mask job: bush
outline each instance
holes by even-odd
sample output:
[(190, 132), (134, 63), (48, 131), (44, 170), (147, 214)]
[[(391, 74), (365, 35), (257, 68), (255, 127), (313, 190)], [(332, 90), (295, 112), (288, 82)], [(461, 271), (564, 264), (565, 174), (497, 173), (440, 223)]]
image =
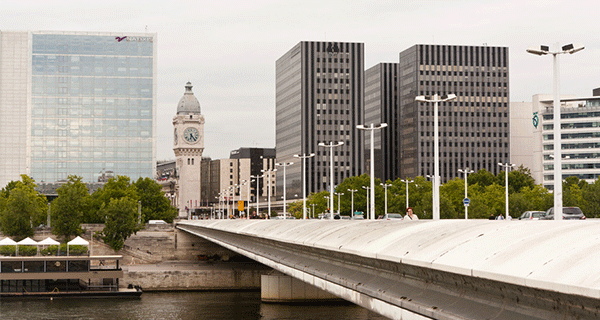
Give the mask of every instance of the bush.
[(19, 249), (19, 253), (18, 251), (19, 256), (33, 256), (37, 255), (37, 246), (25, 245), (20, 245), (18, 249)]
[(40, 250), (41, 255), (45, 256), (58, 255), (58, 251), (59, 247), (58, 245), (52, 245)]
[(16, 246), (14, 245), (2, 245), (4, 246), (0, 246), (0, 255), (3, 256), (15, 256), (16, 252)]
[[(80, 256), (87, 255), (88, 251), (88, 247), (83, 245), (71, 245), (69, 246), (68, 247), (68, 252), (70, 256)], [(60, 255), (66, 255), (67, 253), (67, 244), (61, 244), (60, 247)]]

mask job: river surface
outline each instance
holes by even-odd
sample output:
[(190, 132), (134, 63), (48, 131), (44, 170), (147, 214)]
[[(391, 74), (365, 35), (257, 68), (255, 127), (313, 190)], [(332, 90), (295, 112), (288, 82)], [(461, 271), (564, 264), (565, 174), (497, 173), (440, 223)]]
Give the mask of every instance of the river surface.
[(13, 319), (172, 319), (212, 319), (216, 320), (245, 319), (298, 319), (302, 320), (315, 319), (326, 319), (339, 320), (343, 319), (364, 320), (381, 320), (388, 319), (356, 305), (349, 304), (309, 305), (286, 305), (261, 303), (259, 291), (250, 292), (184, 292), (144, 293), (140, 299), (70, 299), (40, 300), (0, 300), (0, 319), (4, 320)]

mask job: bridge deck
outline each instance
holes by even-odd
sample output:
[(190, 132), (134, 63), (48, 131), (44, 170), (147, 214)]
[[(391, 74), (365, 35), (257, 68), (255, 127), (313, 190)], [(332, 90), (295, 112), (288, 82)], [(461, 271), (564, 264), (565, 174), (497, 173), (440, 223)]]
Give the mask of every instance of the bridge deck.
[[(600, 221), (495, 221), (481, 220), (403, 221), (241, 220), (183, 221), (178, 227), (230, 247), (255, 259), (385, 315), (395, 318), (406, 309), (423, 318), (474, 319), (497, 312), (497, 319), (521, 318), (542, 319), (597, 316), (600, 309), (600, 254), (595, 249), (600, 247)], [(464, 301), (458, 302), (457, 295)]]

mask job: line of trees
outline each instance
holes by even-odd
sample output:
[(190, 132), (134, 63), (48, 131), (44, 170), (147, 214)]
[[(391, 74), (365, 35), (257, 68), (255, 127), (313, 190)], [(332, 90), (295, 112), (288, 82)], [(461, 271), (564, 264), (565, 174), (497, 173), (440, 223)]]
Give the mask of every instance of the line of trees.
[[(471, 219), (485, 219), (492, 215), (505, 215), (505, 171), (499, 172), (497, 176), (483, 169), (468, 176), (468, 196), (471, 201), (467, 215)], [(553, 206), (553, 194), (541, 185), (536, 185), (529, 169), (522, 166), (508, 173), (509, 187), (509, 214), (513, 217), (518, 217), (526, 210), (544, 211)], [(579, 206), (587, 217), (600, 217), (600, 179), (591, 184), (576, 177), (569, 177), (563, 183), (563, 206)], [(347, 178), (335, 188), (335, 193), (342, 193), (339, 206), (341, 215), (350, 215), (352, 203), (350, 190), (358, 190), (354, 195), (354, 210), (367, 213), (366, 190), (361, 187), (370, 187), (370, 177), (365, 174), (361, 176)], [(440, 215), (442, 219), (455, 219), (464, 218), (464, 179), (456, 178), (440, 185)], [(420, 218), (432, 218), (432, 182), (420, 176), (408, 185), (409, 205)], [(404, 213), (406, 209), (406, 184), (399, 179), (385, 182), (392, 185), (387, 188), (387, 198), (388, 213)], [(329, 201), (324, 197), (329, 196), (328, 190), (323, 192), (310, 194), (307, 198), (307, 206), (312, 212), (313, 206), (316, 213), (328, 212)], [(383, 215), (385, 208), (385, 190), (379, 179), (375, 179), (375, 210), (377, 215)], [(302, 200), (289, 204), (288, 212), (298, 218), (302, 218)], [(334, 195), (334, 212), (338, 211), (338, 197)]]
[(161, 191), (161, 186), (152, 179), (148, 178), (139, 178), (136, 182), (131, 182), (130, 178), (125, 176), (119, 176), (112, 178), (101, 188), (90, 194), (86, 185), (79, 176), (69, 176), (66, 183), (57, 189), (58, 196), (49, 206), (46, 197), (35, 190), (35, 181), (26, 175), (21, 175), (22, 181), (12, 181), (0, 191), (0, 230), (6, 235), (21, 239), (33, 235), (34, 227), (46, 223), (49, 214), (53, 234), (62, 237), (67, 241), (73, 237), (83, 234), (81, 223), (105, 223), (101, 238), (116, 251), (122, 248), (126, 239), (141, 229), (143, 224), (152, 219), (160, 219), (171, 223), (177, 215), (177, 211)]

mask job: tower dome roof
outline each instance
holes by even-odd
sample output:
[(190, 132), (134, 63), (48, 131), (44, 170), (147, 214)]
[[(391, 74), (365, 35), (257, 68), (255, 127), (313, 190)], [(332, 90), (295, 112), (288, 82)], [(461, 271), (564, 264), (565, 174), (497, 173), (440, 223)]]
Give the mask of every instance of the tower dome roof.
[(183, 96), (180, 100), (177, 107), (177, 114), (201, 114), (201, 110), (199, 101), (194, 95), (192, 91), (192, 86), (191, 82), (187, 82), (185, 88), (185, 92)]

